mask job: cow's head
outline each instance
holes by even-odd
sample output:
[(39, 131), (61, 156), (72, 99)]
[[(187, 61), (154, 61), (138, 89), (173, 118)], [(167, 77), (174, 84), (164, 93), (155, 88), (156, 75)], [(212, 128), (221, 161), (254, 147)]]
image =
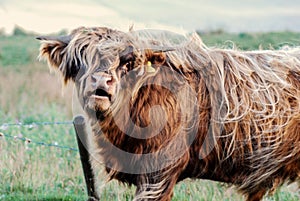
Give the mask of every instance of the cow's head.
[(132, 32), (126, 33), (102, 27), (98, 28), (79, 28), (73, 31), (70, 35), (55, 37), (38, 37), (42, 42), (40, 50), (40, 57), (46, 59), (51, 67), (57, 70), (62, 76), (65, 83), (71, 80), (76, 84), (79, 99), (83, 108), (87, 111), (102, 112), (107, 111), (115, 100), (120, 90), (126, 85), (132, 85), (136, 84), (138, 76), (142, 77), (155, 72), (160, 65), (165, 62), (166, 56), (164, 52), (170, 50), (170, 48), (159, 48), (155, 41), (147, 42), (148, 46), (146, 45), (145, 41), (139, 40)]

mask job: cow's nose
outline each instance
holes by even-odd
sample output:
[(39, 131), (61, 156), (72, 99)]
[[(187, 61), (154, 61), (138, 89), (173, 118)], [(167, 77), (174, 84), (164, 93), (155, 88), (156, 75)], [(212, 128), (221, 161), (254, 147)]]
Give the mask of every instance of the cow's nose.
[(112, 84), (112, 76), (108, 74), (104, 73), (100, 73), (102, 74), (95, 74), (91, 76), (92, 84), (94, 89), (102, 88), (102, 89), (106, 90), (110, 89), (109, 88)]

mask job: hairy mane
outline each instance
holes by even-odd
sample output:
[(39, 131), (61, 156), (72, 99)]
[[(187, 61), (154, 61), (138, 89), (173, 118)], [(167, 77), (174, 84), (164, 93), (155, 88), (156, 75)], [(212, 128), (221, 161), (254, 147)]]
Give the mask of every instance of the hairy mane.
[[(283, 167), (299, 159), (300, 148), (298, 144), (300, 140), (300, 126), (298, 126), (300, 115), (300, 48), (291, 48), (280, 50), (241, 51), (233, 49), (208, 48), (196, 34), (178, 45), (169, 40), (151, 39), (147, 33), (145, 38), (139, 38), (139, 47), (148, 47), (155, 43), (159, 45), (172, 46), (175, 50), (166, 52), (167, 60), (162, 64), (173, 73), (171, 77), (176, 80), (175, 74), (180, 74), (196, 92), (206, 97), (205, 98), (198, 96), (198, 102), (194, 102), (195, 105), (206, 107), (209, 105), (211, 114), (210, 126), (213, 142), (209, 142), (214, 148), (218, 156), (220, 163), (228, 159), (232, 159), (237, 156), (244, 158), (244, 163), (248, 164), (252, 171), (250, 175), (242, 181), (236, 181), (243, 184), (239, 187), (242, 191), (248, 189), (255, 191), (255, 187), (271, 175), (275, 176)], [(132, 99), (140, 100), (140, 96), (134, 96), (150, 80), (162, 76), (162, 72), (158, 69), (156, 72), (140, 79), (130, 94)], [(178, 87), (183, 85), (178, 77), (179, 80), (171, 82)], [(139, 111), (146, 106), (142, 105), (132, 110)], [(201, 118), (204, 114), (200, 110), (198, 119), (201, 123)], [(198, 81), (193, 75), (196, 71), (199, 76)], [(282, 184), (284, 180), (274, 182), (278, 185)], [(296, 170), (295, 175), (299, 174), (300, 170)], [(113, 108), (117, 110), (124, 105)], [(182, 104), (175, 101), (174, 105)], [(204, 88), (208, 93), (202, 93)], [(290, 129), (296, 131), (291, 134)], [(120, 101), (124, 99), (121, 95)], [(150, 88), (151, 84), (146, 86)]]

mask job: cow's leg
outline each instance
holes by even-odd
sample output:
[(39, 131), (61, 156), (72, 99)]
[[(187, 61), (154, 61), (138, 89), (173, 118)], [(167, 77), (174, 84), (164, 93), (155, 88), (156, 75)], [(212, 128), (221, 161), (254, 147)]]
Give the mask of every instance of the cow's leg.
[(178, 178), (178, 171), (176, 174), (174, 171), (174, 174), (170, 174), (162, 176), (161, 173), (155, 174), (146, 175), (142, 175), (138, 176), (138, 180), (135, 198), (134, 197), (134, 201), (171, 201), (173, 194), (174, 187), (177, 182)]
[(266, 192), (266, 189), (262, 189), (260, 190), (259, 190), (255, 192), (251, 193), (247, 195), (247, 199), (245, 200), (250, 201), (261, 201)]
[(86, 184), (87, 190), (88, 195), (89, 197), (88, 201), (95, 201), (99, 200), (99, 198), (95, 190), (95, 179), (94, 175), (90, 161), (90, 155), (88, 151), (87, 137), (87, 133), (86, 128), (84, 117), (80, 115), (75, 117), (73, 122), (75, 127), (76, 135), (82, 166)]

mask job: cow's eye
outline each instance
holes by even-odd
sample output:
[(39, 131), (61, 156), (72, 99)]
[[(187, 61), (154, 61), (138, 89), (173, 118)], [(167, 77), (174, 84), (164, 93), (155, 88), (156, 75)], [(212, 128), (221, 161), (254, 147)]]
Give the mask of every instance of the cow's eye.
[(129, 63), (128, 61), (125, 65), (125, 66), (128, 72), (131, 68), (132, 64), (131, 60)]
[(128, 62), (126, 63), (120, 67), (120, 73), (121, 77), (122, 77), (128, 73), (131, 68), (132, 64), (132, 62)]

